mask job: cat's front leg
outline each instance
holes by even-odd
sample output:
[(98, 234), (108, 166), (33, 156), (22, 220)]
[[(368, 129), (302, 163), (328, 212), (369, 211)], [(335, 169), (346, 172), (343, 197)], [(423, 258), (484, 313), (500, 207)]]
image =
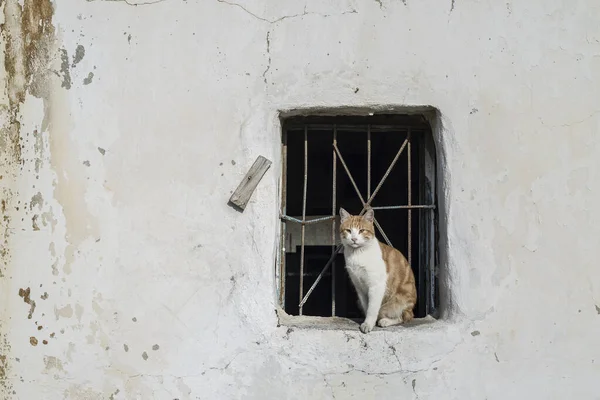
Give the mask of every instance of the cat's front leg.
[(381, 285), (374, 285), (368, 288), (368, 301), (365, 320), (360, 326), (360, 331), (366, 334), (370, 332), (373, 328), (377, 319), (377, 318), (385, 292), (385, 284)]
[(367, 309), (367, 294), (357, 289), (357, 293), (358, 301), (359, 306), (362, 312), (366, 315)]
[(362, 283), (360, 279), (357, 277), (355, 273), (349, 270), (348, 272), (357, 295), (359, 307), (364, 315), (366, 315), (367, 307), (367, 296), (368, 294), (366, 288)]

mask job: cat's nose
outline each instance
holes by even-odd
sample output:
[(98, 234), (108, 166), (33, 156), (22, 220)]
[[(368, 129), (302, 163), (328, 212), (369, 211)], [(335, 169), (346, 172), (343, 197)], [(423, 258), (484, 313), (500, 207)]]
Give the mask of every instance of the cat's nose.
[(353, 238), (351, 239), (355, 244), (357, 242), (358, 238)]

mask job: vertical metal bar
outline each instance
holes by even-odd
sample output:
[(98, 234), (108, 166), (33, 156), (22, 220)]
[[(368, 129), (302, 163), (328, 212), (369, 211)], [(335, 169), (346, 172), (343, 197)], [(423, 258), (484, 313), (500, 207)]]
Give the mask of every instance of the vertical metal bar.
[[(286, 277), (286, 266), (285, 262), (286, 252), (286, 222), (282, 219), (281, 232), (280, 255), (280, 299), (279, 297), (280, 306), (285, 309), (285, 299)], [(288, 136), (287, 130), (284, 130), (282, 140), (282, 176), (281, 185), (282, 189), (281, 208), (282, 215), (287, 215), (286, 211), (287, 197), (287, 134)]]
[(367, 199), (369, 199), (371, 195), (371, 126), (369, 123), (367, 130)]
[[(308, 128), (309, 127), (305, 126), (304, 131), (304, 175), (303, 196), (302, 217), (302, 221), (304, 222), (306, 218), (307, 185), (308, 175)], [(306, 226), (303, 222), (301, 229), (301, 248), (299, 292), (299, 303), (303, 300), (304, 275), (305, 247), (305, 230)], [(302, 304), (299, 308), (299, 315), (303, 315), (303, 307)]]
[[(407, 147), (408, 185), (408, 205), (411, 206), (412, 204), (412, 191), (411, 168), (411, 131), (409, 127), (407, 134), (407, 138), (408, 142)], [(408, 210), (408, 262), (412, 267), (412, 210), (410, 207)]]
[[(415, 308), (415, 314), (424, 315), (429, 315), (429, 308), (430, 300), (428, 285), (429, 275), (428, 264), (428, 235), (430, 230), (428, 225), (429, 213), (430, 209), (423, 208), (417, 212), (419, 231), (417, 238), (418, 242), (419, 265), (417, 266), (418, 276), (416, 276), (417, 294), (417, 299), (425, 299), (419, 302)], [(416, 151), (418, 170), (418, 184), (417, 203), (422, 204), (428, 202), (427, 189), (428, 185), (427, 178), (426, 152), (425, 147), (426, 140), (420, 135), (419, 139), (416, 143)]]
[[(336, 222), (335, 218), (336, 214), (336, 176), (337, 170), (336, 166), (337, 162), (337, 155), (334, 148), (332, 149), (333, 159), (333, 164), (332, 169), (333, 173), (332, 184), (332, 215), (334, 218), (332, 221), (332, 257), (334, 257), (331, 268), (331, 297), (332, 301), (331, 305), (332, 311), (331, 310), (332, 316), (335, 316), (336, 300), (335, 298), (336, 294), (336, 285), (335, 264), (336, 242), (335, 240), (336, 236)], [(334, 146), (337, 145), (337, 128), (334, 124), (333, 133), (333, 142)]]

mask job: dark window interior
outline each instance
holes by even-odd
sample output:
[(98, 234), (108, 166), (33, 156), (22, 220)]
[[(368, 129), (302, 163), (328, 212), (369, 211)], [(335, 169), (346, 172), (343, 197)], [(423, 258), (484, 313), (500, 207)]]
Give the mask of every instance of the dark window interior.
[[(286, 149), (285, 171), (284, 214), (302, 219), (304, 177), (305, 135), (306, 130), (308, 167), (307, 182), (306, 215), (313, 217), (337, 215), (341, 206), (353, 214), (360, 213), (362, 205), (344, 168), (337, 158), (335, 195), (336, 209), (332, 211), (333, 189), (333, 150), (334, 130), (338, 147), (365, 201), (368, 197), (368, 136), (370, 131), (371, 151), (371, 193), (375, 189), (410, 132), (410, 143), (412, 204), (434, 204), (435, 198), (433, 191), (434, 180), (424, 167), (425, 151), (433, 148), (429, 124), (422, 116), (393, 116), (353, 117), (299, 117), (284, 121), (283, 142)], [(417, 282), (418, 300), (414, 316), (421, 317), (434, 313), (438, 299), (434, 274), (431, 260), (435, 260), (435, 241), (427, 240), (435, 235), (435, 209), (412, 209), (411, 234), (411, 264)], [(361, 319), (362, 314), (358, 309), (356, 295), (345, 270), (343, 254), (337, 254), (333, 267), (328, 270), (304, 305), (302, 315), (332, 316), (332, 295), (335, 299), (335, 316)], [(372, 207), (408, 205), (408, 145), (403, 152), (372, 203)], [(375, 210), (375, 216), (393, 245), (408, 258), (408, 209), (394, 209), (390, 210)], [(284, 307), (287, 314), (299, 315), (300, 263), (301, 245), (297, 245), (294, 252), (287, 248), (285, 255)], [(331, 243), (323, 245), (313, 244), (305, 246), (304, 277), (304, 295), (311, 286), (333, 253)], [(335, 292), (332, 287), (332, 274), (335, 274)], [(331, 220), (324, 223), (331, 233)], [(377, 230), (378, 240), (386, 242)], [(295, 222), (283, 222), (287, 226)]]

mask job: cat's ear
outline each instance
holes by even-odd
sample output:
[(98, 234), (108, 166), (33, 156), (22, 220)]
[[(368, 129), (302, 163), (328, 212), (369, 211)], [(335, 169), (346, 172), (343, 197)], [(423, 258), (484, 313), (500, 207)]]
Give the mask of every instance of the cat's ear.
[(346, 209), (340, 208), (340, 221), (341, 223), (345, 222), (349, 217), (350, 219), (350, 214), (345, 210)]
[(374, 220), (374, 210), (371, 208), (369, 208), (365, 213), (363, 217), (365, 217), (363, 218), (369, 222), (373, 222)]

